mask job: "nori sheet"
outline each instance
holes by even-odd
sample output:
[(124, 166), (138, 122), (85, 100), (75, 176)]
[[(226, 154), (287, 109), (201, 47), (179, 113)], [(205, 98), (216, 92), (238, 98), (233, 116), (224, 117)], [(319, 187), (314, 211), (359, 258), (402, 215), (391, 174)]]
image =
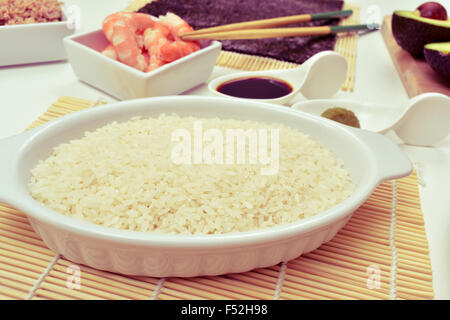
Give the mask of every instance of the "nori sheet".
[[(341, 10), (344, 2), (340, 0), (274, 0), (270, 1), (262, 0), (245, 0), (241, 1), (231, 0), (158, 0), (150, 3), (137, 11), (156, 16), (163, 15), (168, 12), (172, 12), (178, 15), (188, 22), (194, 29), (198, 29), (239, 22), (307, 13), (314, 13)], [(333, 50), (336, 39), (336, 35), (297, 37), (243, 40), (222, 40), (223, 50), (274, 58), (280, 60), (298, 63), (302, 63), (314, 54), (326, 50)], [(304, 26), (337, 25), (340, 19), (331, 19), (298, 24), (288, 26)]]

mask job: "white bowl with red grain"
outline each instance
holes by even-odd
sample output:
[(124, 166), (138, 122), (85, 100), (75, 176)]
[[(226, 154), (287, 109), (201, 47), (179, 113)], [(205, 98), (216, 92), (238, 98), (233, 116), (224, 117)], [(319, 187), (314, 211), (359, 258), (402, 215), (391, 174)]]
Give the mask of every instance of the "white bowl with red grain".
[(0, 67), (5, 66), (26, 64), (65, 60), (67, 57), (63, 44), (63, 39), (75, 32), (75, 17), (68, 14), (72, 12), (73, 7), (66, 7), (55, 1), (41, 0), (25, 2), (10, 1), (0, 4), (0, 43), (7, 44), (2, 46), (0, 57)]

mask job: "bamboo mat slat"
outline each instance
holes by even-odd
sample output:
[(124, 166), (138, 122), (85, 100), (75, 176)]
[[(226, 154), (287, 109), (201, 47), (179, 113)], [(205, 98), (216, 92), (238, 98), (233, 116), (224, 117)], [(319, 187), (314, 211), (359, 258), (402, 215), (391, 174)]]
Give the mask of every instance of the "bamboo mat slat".
[[(216, 65), (223, 67), (241, 70), (251, 71), (262, 70), (282, 69), (295, 68), (299, 64), (279, 60), (271, 58), (232, 52), (222, 50), (217, 60)], [(348, 63), (347, 76), (340, 90), (352, 92), (354, 89), (358, 33), (342, 33), (337, 35), (337, 39), (335, 45), (334, 50), (344, 56)], [(341, 25), (360, 24), (360, 7), (353, 4), (344, 3), (343, 10), (348, 9), (353, 10), (353, 14), (345, 19), (342, 18)], [(125, 11), (137, 11), (153, 0), (133, 0), (125, 9)]]
[[(294, 260), (268, 268), (258, 269), (244, 273), (210, 277), (178, 278), (131, 277), (102, 271), (85, 266), (78, 266), (49, 250), (31, 228), (25, 214), (5, 204), (0, 204), (0, 299), (232, 299), (432, 299), (434, 295), (428, 245), (420, 205), (417, 178), (415, 173), (410, 176), (396, 181), (387, 181), (379, 185), (368, 200), (355, 213), (347, 225), (329, 242), (317, 249)], [(41, 119), (51, 119), (79, 110), (104, 103), (100, 101), (94, 104), (90, 101), (64, 96), (52, 105)], [(79, 273), (81, 280), (79, 288), (71, 286), (69, 282), (75, 268)], [(29, 128), (35, 127), (45, 121), (36, 120)], [(377, 281), (369, 283), (370, 279)]]

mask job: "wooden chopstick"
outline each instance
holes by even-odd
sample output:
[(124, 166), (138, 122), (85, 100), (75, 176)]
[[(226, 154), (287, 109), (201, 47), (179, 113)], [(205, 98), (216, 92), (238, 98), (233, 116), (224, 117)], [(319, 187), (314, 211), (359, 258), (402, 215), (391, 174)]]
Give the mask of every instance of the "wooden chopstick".
[(206, 28), (183, 34), (180, 36), (196, 35), (210, 33), (238, 30), (250, 29), (254, 29), (276, 27), (289, 24), (313, 21), (334, 18), (345, 17), (349, 16), (354, 12), (351, 10), (339, 10), (341, 11), (336, 11), (312, 14), (306, 14), (296, 15), (274, 18), (235, 23), (214, 27)]
[(226, 40), (249, 39), (258, 39), (267, 38), (284, 37), (305, 36), (324, 35), (342, 32), (351, 32), (363, 30), (372, 30), (377, 28), (377, 25), (369, 24), (364, 24), (360, 25), (330, 26), (308, 27), (280, 28), (256, 29), (249, 29), (199, 34), (186, 34), (182, 36), (182, 40)]

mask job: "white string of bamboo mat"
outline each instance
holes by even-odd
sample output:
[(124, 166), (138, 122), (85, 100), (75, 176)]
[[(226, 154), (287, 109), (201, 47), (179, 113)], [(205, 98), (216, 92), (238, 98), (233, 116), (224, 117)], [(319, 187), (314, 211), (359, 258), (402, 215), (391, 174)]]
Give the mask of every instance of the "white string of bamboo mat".
[(158, 296), (163, 286), (166, 279), (166, 278), (162, 277), (164, 278), (160, 278), (157, 285), (151, 298), (151, 300), (157, 300), (158, 298)]
[(287, 262), (283, 261), (280, 268), (275, 291), (273, 300), (279, 300), (282, 288), (285, 275), (287, 266)]
[(413, 161), (413, 165), (415, 170), (417, 174), (418, 180), (419, 185), (423, 187), (426, 187), (426, 184), (423, 173), (423, 165), (421, 162)]
[(396, 180), (392, 180), (392, 198), (391, 215), (390, 232), (389, 239), (392, 252), (391, 274), (390, 275), (391, 279), (390, 286), (390, 294), (391, 300), (396, 300), (396, 288), (397, 266), (397, 252), (395, 240), (396, 219), (397, 197)]
[[(362, 207), (358, 209), (346, 226), (330, 241), (314, 251), (287, 263), (243, 273), (211, 277), (177, 278), (129, 277), (80, 266), (82, 280), (80, 290), (71, 290), (66, 287), (67, 269), (74, 264), (62, 258), (55, 260), (55, 254), (49, 250), (31, 228), (24, 214), (6, 205), (0, 204), (0, 298), (24, 299), (33, 291), (32, 299), (228, 299), (392, 299), (391, 289), (395, 287), (396, 299), (433, 299), (432, 277), (427, 242), (419, 199), (417, 176), (413, 175), (395, 182), (386, 182), (380, 185)], [(32, 126), (74, 111), (84, 109), (92, 105), (91, 101), (69, 97), (61, 97)], [(369, 265), (379, 266), (381, 288), (376, 290), (366, 289), (366, 270)], [(397, 259), (393, 261), (392, 240), (395, 246)], [(393, 224), (393, 211), (396, 219)], [(396, 274), (394, 282), (392, 274)]]
[(25, 299), (25, 300), (29, 300), (32, 299), (35, 294), (36, 290), (39, 289), (40, 286), (42, 282), (52, 269), (60, 257), (60, 256), (58, 253), (52, 260), (47, 267), (39, 277), (33, 286)]
[[(354, 33), (338, 34), (334, 49), (337, 52), (341, 54), (346, 58), (348, 65), (347, 76), (342, 86), (341, 90), (351, 92), (354, 90), (354, 86), (356, 70), (355, 71), (356, 63), (357, 49), (358, 33)], [(343, 9), (353, 9), (353, 14), (347, 18), (341, 20), (341, 25), (345, 25), (360, 24), (360, 8), (355, 5), (344, 3)]]

